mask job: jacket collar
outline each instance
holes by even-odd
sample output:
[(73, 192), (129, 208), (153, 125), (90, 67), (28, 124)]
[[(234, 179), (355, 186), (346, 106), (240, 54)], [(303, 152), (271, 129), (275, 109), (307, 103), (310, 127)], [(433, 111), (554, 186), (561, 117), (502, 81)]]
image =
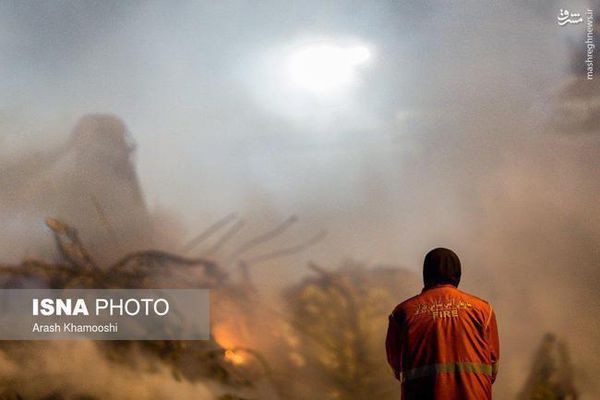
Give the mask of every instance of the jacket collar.
[(451, 284), (437, 284), (439, 285), (435, 285), (428, 287), (424, 287), (421, 292), (422, 293), (429, 290), (434, 289), (447, 287), (457, 289), (457, 287)]

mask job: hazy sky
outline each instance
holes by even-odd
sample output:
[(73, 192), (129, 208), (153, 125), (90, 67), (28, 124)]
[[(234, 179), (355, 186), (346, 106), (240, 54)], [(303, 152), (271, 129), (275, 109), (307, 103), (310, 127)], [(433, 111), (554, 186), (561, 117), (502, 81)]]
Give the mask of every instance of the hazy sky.
[[(109, 2), (7, 2), (0, 4), (0, 73), (1, 150), (6, 155), (32, 146), (42, 148), (64, 139), (77, 119), (86, 112), (112, 112), (123, 118), (138, 145), (137, 162), (149, 205), (176, 209), (194, 230), (231, 211), (251, 214), (260, 225), (268, 215), (270, 224), (295, 212), (305, 223), (305, 234), (323, 228), (331, 230), (330, 244), (344, 246), (344, 255), (377, 261), (414, 263), (428, 245), (418, 237), (418, 247), (408, 238), (394, 246), (397, 238), (382, 238), (379, 232), (402, 234), (413, 205), (422, 202), (429, 192), (413, 186), (429, 174), (410, 165), (412, 157), (434, 156), (427, 146), (439, 146), (439, 136), (448, 140), (444, 146), (463, 140), (462, 118), (470, 118), (475, 106), (505, 112), (522, 109), (551, 89), (566, 68), (565, 35), (555, 24), (557, 5), (548, 1), (521, 1), (510, 6), (496, 2), (399, 1), (363, 2), (346, 1), (258, 2)], [(291, 48), (314, 42), (359, 43), (370, 49), (372, 59), (358, 71), (354, 84), (332, 97), (284, 89), (280, 77)], [(419, 190), (406, 200), (404, 189)], [(382, 245), (372, 245), (376, 237)]]

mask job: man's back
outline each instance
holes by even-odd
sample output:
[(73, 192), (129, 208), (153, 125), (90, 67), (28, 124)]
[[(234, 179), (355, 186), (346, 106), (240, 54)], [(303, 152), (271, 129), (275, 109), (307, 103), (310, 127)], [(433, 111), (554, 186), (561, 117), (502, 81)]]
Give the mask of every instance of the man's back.
[(405, 301), (396, 307), (390, 316), (386, 345), (388, 360), (402, 384), (402, 399), (441, 399), (480, 400), (491, 399), (491, 387), (496, 375), (499, 355), (499, 343), (495, 315), (489, 303), (459, 290), (453, 284), (438, 284), (425, 287), (420, 294)]

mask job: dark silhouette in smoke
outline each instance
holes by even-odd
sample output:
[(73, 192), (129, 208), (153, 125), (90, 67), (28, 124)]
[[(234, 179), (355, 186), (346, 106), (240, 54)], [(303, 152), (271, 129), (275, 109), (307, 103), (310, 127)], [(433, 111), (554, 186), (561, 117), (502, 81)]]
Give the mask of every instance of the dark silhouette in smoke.
[[(84, 242), (92, 244), (90, 252), (101, 261), (113, 261), (127, 252), (152, 247), (154, 238), (151, 217), (147, 211), (137, 175), (132, 159), (135, 147), (129, 138), (125, 123), (116, 116), (104, 114), (91, 114), (80, 118), (69, 139), (65, 144), (41, 154), (26, 156), (9, 165), (7, 173), (2, 175), (2, 191), (0, 199), (9, 214), (25, 213), (32, 219), (43, 221), (49, 216), (57, 217), (78, 228)], [(31, 238), (28, 245), (33, 245)]]

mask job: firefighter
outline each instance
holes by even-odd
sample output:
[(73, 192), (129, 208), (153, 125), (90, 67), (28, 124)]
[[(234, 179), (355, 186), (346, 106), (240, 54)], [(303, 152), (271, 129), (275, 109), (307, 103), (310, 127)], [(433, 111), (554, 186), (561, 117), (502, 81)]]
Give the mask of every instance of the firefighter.
[(420, 294), (400, 303), (390, 315), (386, 340), (387, 359), (401, 385), (402, 400), (420, 399), (469, 400), (484, 400), (492, 398), (492, 387), (498, 371), (499, 343), (495, 313), (488, 302), (457, 289), (461, 275), (461, 264), (457, 255), (451, 250), (437, 247), (425, 256), (423, 271), (424, 287)]

